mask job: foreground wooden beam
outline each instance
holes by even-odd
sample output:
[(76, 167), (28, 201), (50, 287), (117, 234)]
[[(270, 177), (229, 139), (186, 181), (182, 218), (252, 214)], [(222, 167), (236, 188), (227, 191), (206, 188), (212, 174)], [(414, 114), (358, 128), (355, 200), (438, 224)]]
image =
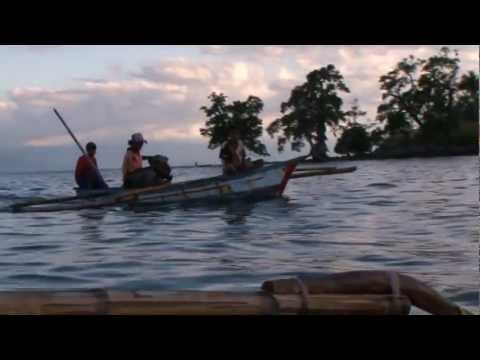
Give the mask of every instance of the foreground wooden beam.
[(274, 295), (264, 292), (246, 293), (224, 292), (190, 292), (123, 291), (87, 290), (85, 291), (34, 291), (0, 292), (0, 314), (7, 315), (265, 315), (288, 314), (355, 315), (407, 315), (410, 310), (410, 302), (406, 296), (396, 297), (389, 295), (308, 295), (307, 305), (301, 295), (296, 294), (282, 295)]
[(267, 281), (262, 284), (261, 291), (251, 292), (193, 291), (159, 291), (79, 290), (57, 291), (42, 290), (30, 291), (8, 291), (0, 292), (0, 314), (43, 315), (243, 315), (308, 314), (335, 315), (408, 315), (412, 305), (432, 314), (451, 315), (462, 315), (470, 313), (446, 299), (440, 294), (423, 283), (411, 277), (394, 272), (376, 271), (353, 271), (306, 279), (292, 278)]

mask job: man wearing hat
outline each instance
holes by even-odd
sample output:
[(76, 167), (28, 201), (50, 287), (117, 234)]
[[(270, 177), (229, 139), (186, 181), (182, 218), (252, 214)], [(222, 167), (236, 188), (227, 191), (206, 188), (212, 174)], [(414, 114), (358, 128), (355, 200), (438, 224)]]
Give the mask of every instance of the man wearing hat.
[[(142, 148), (147, 142), (141, 133), (134, 133), (128, 143), (129, 146), (124, 157), (122, 168), (124, 186), (127, 188), (139, 188), (149, 186), (153, 186), (161, 184), (172, 179), (170, 175), (170, 168), (168, 165), (168, 158), (161, 156), (142, 156), (141, 151)], [(142, 160), (149, 160), (151, 167), (143, 168)]]
[(90, 142), (86, 144), (86, 150), (87, 154), (80, 157), (77, 162), (75, 172), (75, 179), (80, 189), (103, 189), (108, 187), (103, 180), (99, 177), (98, 172), (98, 167), (97, 162), (95, 157), (96, 151), (96, 146), (94, 142)]

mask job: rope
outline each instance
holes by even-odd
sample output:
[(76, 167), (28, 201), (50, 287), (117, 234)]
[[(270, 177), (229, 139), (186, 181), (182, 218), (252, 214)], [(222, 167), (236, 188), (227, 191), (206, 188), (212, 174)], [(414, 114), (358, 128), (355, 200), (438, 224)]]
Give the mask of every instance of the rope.
[(299, 292), (301, 296), (302, 300), (302, 307), (301, 311), (304, 312), (308, 312), (309, 308), (309, 301), (308, 303), (309, 292), (307, 287), (303, 281), (298, 277), (295, 277), (294, 279), (299, 288)]
[(390, 284), (392, 292), (392, 295), (396, 298), (401, 296), (398, 273), (394, 272), (389, 272)]
[(388, 272), (388, 274), (390, 281), (390, 285), (392, 293), (393, 299), (392, 298), (392, 303), (386, 310), (386, 314), (392, 313), (392, 306), (394, 310), (397, 307), (399, 298), (401, 296), (398, 273), (394, 272)]

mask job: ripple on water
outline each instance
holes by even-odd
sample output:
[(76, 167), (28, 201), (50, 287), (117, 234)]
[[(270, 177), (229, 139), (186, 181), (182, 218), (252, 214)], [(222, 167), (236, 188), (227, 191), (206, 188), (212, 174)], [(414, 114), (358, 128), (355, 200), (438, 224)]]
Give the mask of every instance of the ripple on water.
[(62, 246), (58, 245), (25, 245), (21, 246), (18, 246), (10, 247), (9, 250), (14, 251), (22, 252), (29, 251), (46, 251), (51, 250), (58, 249)]
[(427, 266), (431, 266), (433, 264), (431, 261), (421, 260), (410, 260), (406, 261), (392, 262), (391, 264), (392, 266), (407, 267)]
[(79, 266), (65, 265), (67, 266), (59, 266), (48, 269), (52, 272), (76, 272), (81, 270), (83, 268)]
[(367, 185), (368, 187), (385, 188), (394, 188), (398, 187), (397, 185), (389, 183), (372, 183)]
[(378, 206), (385, 207), (396, 206), (401, 204), (405, 202), (403, 201), (397, 200), (393, 201), (383, 200), (376, 200), (378, 201), (368, 202), (367, 205), (372, 206)]
[(84, 284), (89, 282), (89, 280), (77, 277), (68, 276), (52, 275), (47, 275), (32, 273), (28, 273), (26, 274), (17, 274), (8, 276), (8, 279), (18, 281), (24, 281), (32, 283), (38, 283), (48, 285), (48, 283), (55, 284), (71, 285), (80, 284)]
[(355, 260), (363, 262), (379, 262), (386, 263), (392, 260), (392, 258), (390, 257), (380, 255), (370, 254), (369, 255), (365, 255), (361, 256), (355, 258)]
[(0, 236), (17, 237), (39, 237), (44, 236), (44, 234), (32, 233), (14, 232), (0, 232)]
[(120, 261), (118, 262), (108, 262), (98, 263), (94, 265), (95, 268), (104, 269), (120, 268), (118, 269), (126, 268), (136, 268), (141, 267), (142, 263), (143, 262), (133, 261)]
[(45, 262), (0, 262), (0, 268), (3, 267), (7, 268), (8, 267), (16, 267), (20, 268), (25, 267), (37, 267), (48, 266), (49, 264)]

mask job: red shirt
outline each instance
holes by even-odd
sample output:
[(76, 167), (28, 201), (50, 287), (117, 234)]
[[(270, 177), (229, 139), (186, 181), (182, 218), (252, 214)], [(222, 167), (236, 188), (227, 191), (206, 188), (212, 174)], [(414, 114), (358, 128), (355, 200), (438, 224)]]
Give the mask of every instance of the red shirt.
[[(89, 172), (92, 170), (95, 170), (90, 163), (90, 162), (87, 157), (89, 155), (84, 155), (78, 158), (75, 173), (75, 177), (78, 178), (84, 176)], [(95, 157), (90, 157), (90, 159), (97, 167), (97, 163)]]

